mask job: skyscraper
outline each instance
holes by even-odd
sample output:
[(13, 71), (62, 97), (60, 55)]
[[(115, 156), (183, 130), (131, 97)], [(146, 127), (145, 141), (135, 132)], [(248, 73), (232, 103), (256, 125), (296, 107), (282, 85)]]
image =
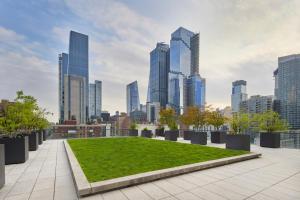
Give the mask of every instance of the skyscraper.
[(68, 67), (68, 54), (64, 53), (60, 54), (59, 55), (59, 123), (62, 123), (64, 120), (64, 105), (65, 101), (64, 96), (64, 75), (68, 74), (67, 73)]
[(88, 36), (74, 31), (70, 31), (69, 48), (69, 54), (68, 71), (68, 75), (72, 75), (84, 77), (85, 85), (85, 104), (83, 109), (85, 109), (86, 117), (85, 117), (87, 120), (88, 116), (89, 94), (88, 89), (89, 91), (89, 69), (88, 54)]
[(255, 96), (252, 96), (248, 99), (244, 101), (243, 100), (240, 104), (239, 110), (242, 112), (254, 114), (257, 113), (262, 113), (273, 109), (273, 95), (263, 96), (257, 95), (253, 95)]
[(162, 43), (157, 43), (156, 48), (150, 52), (150, 73), (148, 87), (148, 91), (147, 102), (159, 102), (161, 107), (165, 108), (168, 100), (168, 84), (169, 62), (169, 45)]
[(96, 80), (94, 84), (89, 83), (89, 118), (92, 119), (101, 119), (101, 115), (102, 99), (102, 82), (97, 80)]
[(131, 112), (138, 110), (139, 110), (140, 106), (139, 93), (138, 89), (138, 85), (137, 81), (135, 81), (127, 85), (126, 91), (128, 92), (126, 93), (127, 99), (127, 112), (128, 116)]
[(278, 104), (280, 116), (287, 121), (291, 129), (300, 129), (300, 54), (295, 54), (293, 55), (284, 56), (278, 58), (278, 68), (274, 71), (275, 83), (275, 99)]
[[(171, 37), (170, 46), (170, 71), (168, 75), (169, 82), (168, 83), (168, 105), (173, 108), (178, 114), (187, 106), (198, 106), (203, 104), (199, 102), (201, 101), (205, 103), (205, 80), (200, 77), (199, 72), (199, 41), (200, 37), (198, 33), (194, 33), (184, 28), (180, 27), (176, 31), (172, 33)], [(203, 89), (198, 89), (200, 84), (202, 85)], [(198, 92), (204, 92), (203, 94)]]
[(77, 124), (87, 123), (86, 122), (86, 109), (84, 109), (86, 105), (86, 101), (85, 103), (86, 97), (86, 89), (85, 83), (86, 85), (85, 77), (73, 75), (66, 75), (68, 74), (64, 75), (64, 97), (65, 101), (64, 106), (64, 120), (76, 120)]
[(239, 81), (234, 81), (232, 84), (231, 104), (232, 112), (235, 113), (240, 111), (240, 103), (243, 101), (247, 100), (246, 86), (247, 82), (243, 80), (237, 80)]

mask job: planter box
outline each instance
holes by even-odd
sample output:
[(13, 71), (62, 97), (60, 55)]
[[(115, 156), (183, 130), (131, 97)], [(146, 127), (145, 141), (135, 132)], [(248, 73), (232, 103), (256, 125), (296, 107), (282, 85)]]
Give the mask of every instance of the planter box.
[(211, 143), (219, 143), (217, 144), (225, 143), (226, 136), (226, 132), (220, 131), (212, 131), (211, 134)]
[(29, 151), (36, 151), (38, 149), (39, 143), (39, 136), (37, 132), (33, 132), (28, 136), (29, 138)]
[(177, 139), (179, 135), (179, 131), (177, 130), (168, 130), (170, 131), (165, 131), (165, 140), (173, 141), (177, 141)]
[(158, 136), (164, 137), (164, 129), (155, 129), (155, 135)]
[(43, 131), (43, 141), (46, 141), (47, 137), (47, 130), (43, 130), (42, 133)]
[(9, 137), (1, 138), (0, 140), (0, 144), (4, 144), (5, 146), (5, 164), (13, 164), (24, 163), (28, 158), (28, 149), (29, 151), (28, 144), (29, 146), (28, 136), (19, 136), (15, 138), (7, 138)]
[(4, 186), (5, 182), (5, 148), (4, 144), (0, 144), (0, 189)]
[(38, 143), (40, 146), (43, 142), (43, 132), (42, 131), (38, 131)]
[(138, 130), (129, 130), (129, 136), (138, 136)]
[(250, 135), (246, 135), (238, 134), (237, 135), (227, 134), (226, 137), (226, 149), (242, 150), (249, 151), (250, 151)]
[(183, 134), (183, 139), (186, 140), (191, 140), (191, 136), (194, 132), (195, 131), (188, 130), (186, 131), (184, 131)]
[(260, 133), (260, 146), (263, 147), (276, 148), (280, 148), (280, 133), (267, 133), (263, 132), (265, 133)]
[(206, 145), (207, 143), (207, 133), (205, 132), (194, 132), (191, 136), (191, 144), (197, 144)]
[(152, 134), (153, 135), (151, 130), (142, 130), (141, 135), (143, 137), (152, 138)]

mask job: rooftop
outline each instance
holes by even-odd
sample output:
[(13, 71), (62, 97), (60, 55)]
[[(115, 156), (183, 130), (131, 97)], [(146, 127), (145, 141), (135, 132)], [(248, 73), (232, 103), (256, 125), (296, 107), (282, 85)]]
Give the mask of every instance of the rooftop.
[[(168, 200), (185, 199), (211, 199), (215, 200), (238, 199), (247, 199), (251, 200), (266, 199), (300, 199), (300, 151), (296, 149), (288, 149), (282, 148), (276, 149), (262, 148), (255, 145), (251, 145), (252, 151), (262, 153), (262, 157), (260, 158), (215, 168), (191, 173), (135, 186), (83, 198), (87, 200), (90, 199), (121, 199), (127, 200), (156, 199)], [(37, 200), (40, 199), (46, 200), (51, 199), (71, 200), (78, 199), (75, 189), (65, 150), (63, 144), (63, 140), (48, 140), (36, 151), (30, 152), (29, 160), (25, 163), (21, 164), (5, 166), (6, 174), (6, 184), (0, 191), (0, 199), (10, 200), (23, 199)], [(208, 143), (209, 146), (213, 146), (224, 147), (224, 145), (219, 145)], [(185, 142), (182, 139), (178, 142)]]

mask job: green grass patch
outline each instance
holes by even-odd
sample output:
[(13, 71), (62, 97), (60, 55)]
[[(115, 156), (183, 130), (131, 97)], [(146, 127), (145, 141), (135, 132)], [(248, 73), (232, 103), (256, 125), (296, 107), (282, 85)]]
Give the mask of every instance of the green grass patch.
[(217, 159), (249, 153), (244, 151), (230, 150), (205, 146), (180, 143), (176, 142), (164, 141), (134, 137), (125, 137), (123, 138), (105, 138), (83, 139), (69, 139), (68, 142), (79, 162), (89, 182), (94, 182), (141, 173), (194, 163)]

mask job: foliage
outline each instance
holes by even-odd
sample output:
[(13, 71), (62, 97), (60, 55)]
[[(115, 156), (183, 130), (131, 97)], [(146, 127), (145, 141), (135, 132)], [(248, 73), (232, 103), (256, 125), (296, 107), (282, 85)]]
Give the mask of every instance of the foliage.
[(248, 114), (244, 113), (235, 113), (231, 119), (230, 122), (230, 126), (232, 131), (230, 132), (233, 134), (240, 134), (244, 132), (249, 126), (251, 122), (249, 117)]
[(148, 131), (148, 128), (146, 127), (142, 130), (147, 131)]
[(208, 115), (207, 120), (208, 124), (212, 125), (213, 126), (214, 126), (218, 131), (220, 127), (225, 123), (226, 119), (220, 112), (216, 111), (211, 111), (213, 112), (209, 112)]
[(0, 119), (0, 131), (5, 134), (9, 136), (14, 137), (18, 134), (23, 134), (21, 133), (29, 134), (33, 130), (46, 128), (49, 125), (47, 120), (45, 117), (48, 113), (44, 110), (38, 107), (37, 100), (32, 96), (26, 95), (21, 91), (17, 91), (17, 97), (15, 98), (15, 102), (11, 104), (6, 107), (2, 117)]
[(130, 130), (136, 130), (137, 129), (137, 125), (136, 122), (133, 121), (130, 125)]
[(180, 118), (181, 122), (188, 126), (191, 125), (193, 125), (194, 129), (198, 130), (202, 128), (203, 128), (203, 126), (207, 124), (207, 119), (209, 112), (208, 106), (205, 110), (198, 108), (200, 107), (192, 106), (192, 107), (188, 107), (185, 112)]
[(231, 150), (205, 146), (199, 145), (193, 145), (174, 142), (146, 139), (138, 137), (134, 138), (105, 138), (83, 139), (70, 139), (68, 142), (73, 151), (89, 182), (101, 181), (146, 172), (174, 167), (189, 164), (239, 155), (247, 153), (246, 151)]
[(170, 130), (178, 130), (177, 123), (177, 116), (175, 111), (171, 108), (166, 108), (168, 109), (164, 109), (160, 111), (160, 124), (163, 124), (168, 126)]
[(284, 120), (280, 119), (280, 117), (278, 113), (273, 111), (268, 111), (261, 114), (257, 114), (254, 116), (254, 120), (257, 124), (260, 131), (265, 131), (269, 133), (271, 133), (277, 131), (287, 130), (288, 129), (288, 125), (287, 124)]

